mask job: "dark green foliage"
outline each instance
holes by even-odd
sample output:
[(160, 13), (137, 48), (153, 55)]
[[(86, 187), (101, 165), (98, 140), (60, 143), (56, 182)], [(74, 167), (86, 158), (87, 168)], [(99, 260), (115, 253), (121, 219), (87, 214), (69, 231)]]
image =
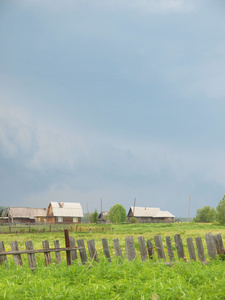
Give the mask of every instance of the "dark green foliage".
[(194, 219), (195, 222), (207, 223), (211, 223), (215, 221), (216, 215), (216, 211), (215, 209), (210, 207), (211, 206), (206, 206), (200, 209), (197, 209), (197, 213), (195, 218)]
[(219, 223), (219, 224), (224, 225), (225, 225), (225, 194), (223, 198), (221, 201), (220, 201), (216, 209), (217, 210), (216, 219)]
[(98, 213), (96, 208), (94, 212), (95, 213), (91, 213), (89, 219), (90, 217), (90, 223), (97, 223), (98, 221)]
[(109, 215), (109, 220), (113, 223), (121, 223), (126, 221), (126, 211), (124, 207), (120, 204), (116, 204), (110, 208)]
[(130, 219), (130, 223), (133, 224), (138, 223), (138, 219), (134, 217), (131, 217)]

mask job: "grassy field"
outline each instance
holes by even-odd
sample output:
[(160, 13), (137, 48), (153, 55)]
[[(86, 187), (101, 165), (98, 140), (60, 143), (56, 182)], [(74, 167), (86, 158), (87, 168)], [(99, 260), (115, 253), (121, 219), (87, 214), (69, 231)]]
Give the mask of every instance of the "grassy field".
[[(212, 224), (181, 223), (179, 224), (152, 224), (92, 225), (82, 224), (83, 228), (87, 227), (88, 232), (75, 232), (75, 227), (71, 228), (70, 235), (78, 239), (83, 238), (86, 244), (86, 240), (95, 239), (96, 247), (100, 261), (98, 264), (89, 260), (88, 265), (82, 266), (79, 259), (70, 266), (66, 266), (65, 252), (63, 254), (61, 266), (56, 265), (54, 255), (51, 254), (53, 264), (47, 269), (44, 265), (44, 254), (35, 254), (38, 265), (37, 269), (33, 271), (29, 269), (26, 255), (23, 255), (23, 267), (16, 267), (12, 257), (9, 258), (8, 266), (0, 266), (0, 299), (116, 299), (225, 299), (225, 262), (218, 259), (211, 261), (207, 265), (197, 262), (186, 263), (176, 259), (174, 266), (167, 266), (162, 263), (149, 260), (145, 262), (141, 262), (137, 237), (142, 235), (154, 243), (154, 235), (161, 235), (165, 246), (165, 236), (170, 236), (172, 241), (175, 234), (179, 233), (184, 243), (185, 253), (187, 253), (186, 238), (203, 236), (210, 231), (214, 234), (221, 233), (225, 239), (225, 227)], [(59, 240), (61, 248), (65, 245), (63, 232), (47, 232), (41, 233), (5, 234), (0, 234), (0, 240), (4, 241), (6, 250), (11, 250), (10, 242), (17, 240), (21, 249), (25, 249), (25, 241), (32, 240), (35, 249), (42, 249), (42, 240), (48, 240), (52, 248), (54, 240)], [(115, 257), (112, 240), (118, 238), (125, 258), (125, 237), (134, 235), (137, 260), (130, 262), (125, 260), (121, 262)], [(112, 256), (112, 264), (106, 261), (103, 254), (101, 242), (102, 238), (107, 238)], [(174, 253), (176, 254), (176, 249), (173, 242)]]

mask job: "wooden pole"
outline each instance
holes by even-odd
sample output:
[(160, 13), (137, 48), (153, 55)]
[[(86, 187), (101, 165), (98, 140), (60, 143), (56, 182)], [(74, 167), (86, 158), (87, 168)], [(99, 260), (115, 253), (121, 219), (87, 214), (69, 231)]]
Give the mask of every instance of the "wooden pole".
[(88, 202), (87, 205), (87, 211), (88, 223), (90, 223), (89, 213), (88, 206)]
[(191, 200), (191, 196), (189, 196), (189, 202), (188, 215), (188, 223), (190, 220), (190, 208)]
[(134, 213), (135, 211), (136, 200), (136, 196), (134, 199), (134, 204), (133, 213), (133, 217), (135, 217)]
[[(70, 246), (69, 236), (69, 232), (68, 229), (65, 229), (64, 232), (65, 240), (65, 244), (66, 248), (69, 248)], [(70, 251), (67, 250), (66, 252), (67, 260), (67, 265), (71, 265), (71, 258)]]

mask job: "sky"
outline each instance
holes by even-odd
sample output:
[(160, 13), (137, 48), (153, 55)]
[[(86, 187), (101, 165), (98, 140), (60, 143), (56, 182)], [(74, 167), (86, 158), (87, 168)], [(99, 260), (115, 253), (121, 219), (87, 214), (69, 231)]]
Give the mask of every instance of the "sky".
[(216, 207), (225, 194), (225, 15), (225, 1), (219, 0), (65, 0), (1, 0), (0, 6), (0, 205), (9, 206), (47, 207), (51, 201), (70, 202), (80, 202), (84, 212), (93, 212), (95, 208), (100, 212), (102, 198), (103, 210), (109, 210), (112, 205), (120, 203), (128, 210), (136, 197), (136, 206), (157, 207), (164, 211), (169, 211), (177, 217), (188, 217), (188, 203), (191, 195), (191, 217), (196, 216), (196, 210), (207, 205)]

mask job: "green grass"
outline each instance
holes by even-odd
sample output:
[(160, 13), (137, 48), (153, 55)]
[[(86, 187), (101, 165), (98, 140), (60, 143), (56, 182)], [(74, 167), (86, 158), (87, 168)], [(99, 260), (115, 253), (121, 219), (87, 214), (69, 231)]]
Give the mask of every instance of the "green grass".
[[(225, 227), (212, 224), (180, 223), (182, 224), (131, 224), (113, 225), (109, 224), (103, 225), (81, 225), (87, 228), (92, 228), (92, 232), (76, 232), (71, 227), (70, 236), (74, 236), (75, 240), (83, 238), (86, 244), (87, 240), (94, 239), (100, 261), (98, 264), (90, 260), (85, 266), (81, 265), (80, 259), (72, 263), (72, 266), (66, 267), (66, 255), (62, 251), (62, 264), (57, 266), (53, 252), (52, 256), (52, 265), (46, 268), (44, 264), (44, 254), (36, 254), (36, 260), (39, 266), (33, 272), (29, 269), (27, 255), (22, 255), (23, 267), (16, 267), (12, 256), (8, 256), (8, 265), (0, 266), (0, 299), (118, 299), (224, 299), (225, 291), (225, 262), (218, 259), (212, 261), (206, 256), (210, 264), (204, 265), (199, 262), (186, 263), (178, 260), (173, 238), (175, 234), (179, 233), (183, 240), (186, 257), (187, 255), (186, 237), (204, 237), (206, 233), (211, 232), (215, 234), (220, 233), (225, 237)], [(166, 247), (165, 238), (168, 234), (171, 238), (176, 259), (174, 266), (168, 266), (156, 260), (141, 261), (137, 237), (143, 235), (145, 240), (149, 239), (154, 243), (154, 236), (159, 234), (162, 236), (163, 243)], [(42, 240), (49, 240), (50, 247), (53, 247), (53, 241), (58, 239), (62, 248), (65, 244), (63, 232), (48, 232), (36, 233), (2, 234), (0, 240), (4, 241), (6, 250), (11, 250), (10, 242), (17, 240), (20, 248), (25, 250), (25, 241), (32, 240), (34, 245), (34, 249), (42, 249)], [(125, 259), (122, 263), (114, 256), (113, 239), (118, 237), (124, 257), (126, 256), (125, 249), (125, 236), (134, 235), (137, 260), (129, 262)], [(103, 254), (101, 242), (102, 238), (107, 238), (109, 244), (112, 260), (112, 264), (106, 261)], [(104, 228), (107, 230), (95, 232), (96, 228)], [(203, 238), (204, 249), (206, 249), (205, 242)]]

